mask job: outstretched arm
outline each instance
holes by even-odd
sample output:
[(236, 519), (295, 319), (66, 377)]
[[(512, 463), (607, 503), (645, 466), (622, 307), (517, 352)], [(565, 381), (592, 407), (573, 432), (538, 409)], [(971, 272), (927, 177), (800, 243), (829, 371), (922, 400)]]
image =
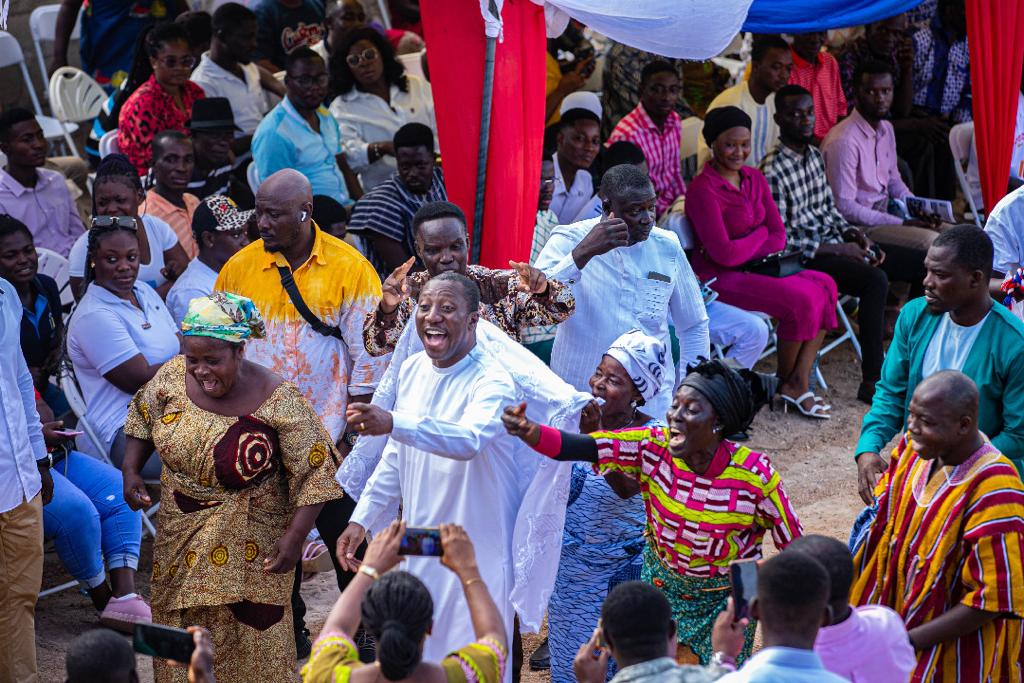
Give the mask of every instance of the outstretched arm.
[(560, 461), (573, 461), (598, 462), (597, 442), (589, 435), (575, 434), (535, 423), (525, 416), (526, 404), (522, 403), (519, 405), (506, 407), (502, 415), (502, 421), (508, 434), (519, 438), (533, 449), (545, 456)]

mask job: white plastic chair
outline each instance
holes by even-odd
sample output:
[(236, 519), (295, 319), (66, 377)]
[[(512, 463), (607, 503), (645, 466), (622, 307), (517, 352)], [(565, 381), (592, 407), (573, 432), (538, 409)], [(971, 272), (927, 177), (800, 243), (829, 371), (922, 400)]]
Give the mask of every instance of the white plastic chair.
[(78, 150), (67, 131), (68, 124), (91, 122), (100, 112), (108, 96), (97, 82), (80, 69), (73, 67), (60, 67), (51, 77), (49, 83), (49, 97), (52, 111), (65, 128), (65, 140), (77, 156)]
[(54, 279), (58, 287), (62, 306), (70, 306), (74, 304), (74, 299), (69, 280), (69, 260), (54, 251), (40, 247), (36, 248), (38, 260), (38, 272)]
[(976, 225), (982, 227), (979, 211), (975, 204), (972, 192), (966, 176), (965, 169), (970, 157), (974, 131), (974, 122), (965, 122), (953, 126), (949, 132), (949, 145), (953, 157), (954, 169), (961, 190), (967, 202)]
[(78, 129), (77, 124), (68, 124), (67, 128), (57, 119), (43, 115), (39, 100), (29, 74), (22, 50), (16, 38), (11, 34), (5, 31), (0, 31), (0, 68), (11, 66), (17, 66), (21, 73), (24, 84), (28, 92), (39, 123), (47, 140), (51, 141), (60, 140), (67, 134), (72, 133)]
[(697, 159), (699, 139), (705, 122), (698, 117), (693, 116), (682, 120), (681, 125), (681, 140), (680, 150), (682, 174), (685, 181), (691, 180), (697, 171)]
[(119, 130), (115, 129), (103, 134), (98, 144), (98, 149), (101, 159), (111, 154), (119, 153), (118, 134)]
[[(45, 63), (41, 46), (42, 42), (55, 42), (56, 24), (61, 5), (57, 4), (39, 6), (33, 10), (30, 16), (29, 23), (39, 70), (42, 94), (46, 97), (48, 88), (47, 68)], [(78, 15), (69, 40), (80, 40), (82, 11)]]
[(251, 190), (255, 196), (255, 194), (261, 182), (254, 160), (247, 168), (246, 173), (247, 180)]

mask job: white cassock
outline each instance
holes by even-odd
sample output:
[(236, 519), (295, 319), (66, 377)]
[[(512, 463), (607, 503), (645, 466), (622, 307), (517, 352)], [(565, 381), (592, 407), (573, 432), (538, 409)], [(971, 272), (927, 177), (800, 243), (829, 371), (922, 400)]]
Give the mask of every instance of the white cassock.
[[(379, 526), (379, 519), (400, 499), (403, 503), (403, 517), (408, 527), (436, 527), (445, 522), (463, 525), (473, 542), (480, 571), (511, 633), (514, 611), (509, 598), (513, 586), (512, 541), (521, 495), (512, 439), (506, 433), (499, 418), (504, 408), (516, 401), (513, 379), (499, 364), (487, 363), (485, 354), (476, 348), (450, 368), (437, 368), (423, 351), (409, 358), (399, 371), (397, 399), (393, 413), (394, 428), (381, 460), (362, 495), (350, 520), (368, 529)], [(425, 642), (424, 659), (437, 662), (449, 653), (476, 640), (459, 578), (434, 557), (410, 557), (402, 567), (422, 580), (433, 597), (435, 631)]]
[[(520, 441), (506, 434), (499, 420), (503, 407), (526, 400), (531, 418), (561, 429), (576, 431), (582, 409), (593, 397), (571, 388), (536, 357), (487, 320), (477, 323), (477, 345), (472, 352), (484, 362), (474, 370), (487, 379), (466, 389), (471, 373), (435, 369), (425, 356), (413, 323), (402, 333), (389, 365), (374, 394), (373, 403), (386, 410), (412, 411), (432, 417), (429, 430), (448, 420), (461, 430), (481, 429), (497, 436), (482, 453), (465, 462), (451, 459), (459, 451), (446, 445), (441, 458), (418, 440), (410, 445), (395, 432), (389, 436), (361, 436), (335, 475), (346, 494), (359, 501), (351, 520), (376, 533), (397, 517), (401, 497), (406, 521), (412, 526), (436, 526), (443, 521), (463, 524), (473, 540), (480, 569), (500, 610), (509, 619), (514, 610), (525, 633), (539, 631), (557, 572), (572, 463), (560, 463), (539, 455)], [(435, 622), (439, 635), (458, 627), (458, 635), (447, 639), (457, 648), (474, 641), (468, 610), (456, 577), (432, 558), (413, 558), (406, 567), (425, 580), (435, 600)], [(514, 398), (503, 395), (493, 409), (491, 426), (472, 428), (484, 410), (474, 392), (509, 390), (503, 375), (514, 381)], [(436, 577), (454, 601), (451, 620), (440, 619), (439, 591), (431, 583)], [(442, 391), (447, 392), (441, 401), (432, 401), (426, 393)], [(505, 536), (490, 532), (502, 520)], [(443, 647), (434, 648), (428, 638), (428, 652), (447, 653)], [(494, 477), (478, 487), (475, 483), (493, 473)], [(391, 483), (386, 497), (381, 480)], [(425, 567), (430, 580), (419, 571)], [(458, 480), (450, 474), (458, 469)]]

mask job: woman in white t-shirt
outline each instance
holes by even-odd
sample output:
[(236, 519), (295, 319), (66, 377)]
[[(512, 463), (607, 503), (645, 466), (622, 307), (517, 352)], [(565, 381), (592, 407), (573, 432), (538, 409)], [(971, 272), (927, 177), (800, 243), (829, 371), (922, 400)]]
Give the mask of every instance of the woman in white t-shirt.
[[(180, 336), (176, 325), (161, 298), (152, 287), (138, 279), (140, 268), (140, 240), (135, 220), (126, 216), (108, 217), (96, 217), (87, 237), (88, 266), (85, 273), (85, 291), (69, 322), (67, 344), (68, 353), (87, 404), (86, 416), (114, 464), (119, 467), (123, 456), (123, 427), (129, 403), (134, 393), (151, 379), (163, 363), (180, 352)], [(79, 440), (80, 449), (93, 453), (92, 444)]]
[(360, 28), (347, 33), (331, 57), (330, 68), (333, 88), (338, 95), (330, 106), (331, 113), (339, 123), (343, 149), (350, 167), (359, 174), (361, 184), (365, 192), (389, 179), (396, 170), (395, 152), (392, 141), (397, 130), (406, 124), (414, 122), (423, 123), (436, 132), (434, 107), (430, 86), (418, 77), (407, 73), (395, 56), (389, 41), (373, 28)]
[[(112, 154), (104, 158), (97, 168), (93, 189), (93, 215), (97, 217), (110, 217), (125, 216), (134, 218), (138, 227), (139, 250), (138, 259), (138, 279), (156, 290), (161, 298), (165, 297), (173, 282), (188, 264), (189, 260), (176, 235), (167, 223), (152, 216), (139, 216), (139, 207), (145, 195), (142, 185), (133, 165), (124, 155)], [(88, 231), (80, 236), (69, 253), (69, 273), (72, 292), (79, 301), (84, 294), (83, 280), (87, 269)]]

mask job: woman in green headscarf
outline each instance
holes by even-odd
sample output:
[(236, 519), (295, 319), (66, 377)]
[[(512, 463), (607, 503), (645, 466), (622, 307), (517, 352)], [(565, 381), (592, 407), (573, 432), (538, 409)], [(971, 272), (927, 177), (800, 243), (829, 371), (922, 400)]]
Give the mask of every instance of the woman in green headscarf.
[[(294, 680), (296, 661), (290, 595), (301, 546), (324, 502), (342, 496), (333, 478), (334, 467), (323, 467), (328, 458), (337, 459), (334, 446), (314, 411), (293, 384), (245, 358), (245, 340), (264, 336), (263, 320), (249, 299), (224, 292), (192, 300), (182, 323), (183, 354), (169, 360), (132, 400), (125, 428), (127, 447), (123, 468), (125, 500), (136, 509), (152, 504), (139, 473), (148, 455), (155, 449), (163, 462), (161, 507), (158, 514), (152, 578), (153, 621), (179, 627), (198, 624), (210, 630), (215, 644), (215, 676), (221, 682)], [(173, 669), (154, 659), (156, 682), (187, 681), (185, 669)]]

